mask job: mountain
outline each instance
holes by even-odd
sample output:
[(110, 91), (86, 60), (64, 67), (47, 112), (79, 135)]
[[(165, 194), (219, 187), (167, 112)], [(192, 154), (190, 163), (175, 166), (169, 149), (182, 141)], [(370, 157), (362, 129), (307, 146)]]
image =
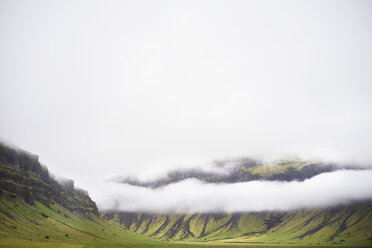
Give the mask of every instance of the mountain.
[(272, 243), (320, 244), (324, 245), (327, 244), (372, 245), (372, 202), (364, 202), (350, 205), (324, 209), (307, 209), (284, 212), (231, 213), (195, 214), (159, 214), (124, 212), (108, 212), (103, 215), (105, 219), (110, 220), (114, 218), (118, 219), (121, 225), (134, 232), (140, 233), (163, 240), (212, 241), (220, 240), (221, 242)]
[[(372, 245), (372, 201), (356, 202), (351, 204), (326, 208), (306, 209), (287, 211), (283, 211), (236, 213), (182, 214), (158, 214), (116, 211), (104, 213), (104, 218), (108, 219), (117, 218), (120, 224), (132, 231), (165, 240), (212, 241), (230, 242), (265, 243), (269, 242), (307, 244), (363, 244)], [(363, 170), (354, 166), (339, 166), (335, 164), (327, 163), (306, 161), (296, 158), (279, 160), (275, 163), (268, 164), (258, 160), (248, 159), (215, 162), (215, 171), (205, 171), (198, 169), (170, 171), (167, 175), (151, 181), (140, 181), (129, 178), (118, 178), (118, 182), (142, 187), (157, 188), (166, 186), (187, 179), (191, 178), (210, 183), (233, 183), (257, 180), (272, 181), (303, 181), (323, 173), (348, 168)]]
[(115, 221), (107, 221), (101, 217), (95, 203), (84, 190), (76, 189), (72, 180), (65, 180), (59, 183), (50, 175), (48, 169), (40, 164), (38, 156), (21, 150), (12, 148), (0, 143), (0, 247), (77, 247), (170, 247), (184, 247), (188, 245), (164, 243), (129, 231)]
[[(182, 214), (161, 214), (117, 211), (99, 212), (95, 203), (84, 190), (76, 189), (72, 180), (57, 181), (49, 173), (48, 169), (39, 162), (38, 156), (0, 143), (0, 247), (195, 247), (270, 246), (290, 247), (303, 246), (372, 246), (372, 202), (370, 201), (323, 209), (305, 209), (283, 212), (228, 213)], [(195, 177), (201, 180), (216, 182), (232, 182), (257, 178), (264, 180), (301, 180), (328, 171), (338, 169), (333, 165), (325, 165), (303, 161), (283, 161), (274, 166), (269, 166), (246, 160), (229, 167), (228, 173), (199, 174), (206, 172), (194, 171), (189, 173), (184, 171), (169, 173), (166, 184), (164, 178), (152, 184), (142, 185), (144, 187), (160, 187), (187, 178)], [(220, 163), (223, 168), (228, 164)]]
[(91, 199), (86, 191), (80, 190), (74, 188), (74, 181), (70, 180), (66, 180), (62, 183), (58, 183), (55, 179), (50, 176), (48, 169), (39, 163), (38, 156), (22, 151), (10, 148), (2, 144), (0, 146), (0, 185), (1, 189), (0, 193), (7, 199), (12, 199), (21, 198), (27, 203), (31, 205), (36, 201), (41, 203), (47, 207), (54, 203), (58, 203), (63, 207), (70, 211), (75, 211), (87, 216), (94, 215), (98, 215), (98, 210), (96, 204)]
[(243, 159), (219, 161), (215, 161), (211, 171), (206, 171), (199, 168), (175, 170), (169, 172), (164, 176), (154, 180), (142, 181), (128, 177), (119, 177), (114, 180), (117, 182), (137, 186), (153, 188), (158, 188), (187, 179), (197, 179), (203, 182), (214, 183), (229, 183), (244, 182), (258, 180), (281, 181), (303, 181), (322, 173), (334, 171), (339, 169), (352, 168), (354, 169), (358, 167), (345, 166), (341, 167), (331, 163), (315, 162), (311, 162), (295, 158), (280, 160), (269, 164), (262, 161), (249, 158), (243, 158)]

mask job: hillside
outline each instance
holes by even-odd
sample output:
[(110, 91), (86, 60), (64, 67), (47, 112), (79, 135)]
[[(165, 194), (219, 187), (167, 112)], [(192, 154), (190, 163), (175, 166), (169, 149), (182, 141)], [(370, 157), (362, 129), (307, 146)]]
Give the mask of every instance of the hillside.
[(365, 202), (351, 205), (325, 209), (312, 209), (284, 212), (235, 213), (231, 214), (220, 213), (220, 214), (159, 215), (153, 214), (124, 212), (114, 213), (105, 213), (104, 218), (109, 220), (115, 217), (118, 218), (120, 223), (128, 229), (135, 232), (140, 233), (163, 240), (192, 240), (209, 241), (220, 240), (225, 242), (272, 243), (322, 244), (327, 244), (372, 245), (372, 202)]
[[(208, 247), (253, 246), (263, 247), (275, 245), (292, 246), (339, 246), (372, 246), (372, 202), (365, 202), (325, 209), (307, 209), (285, 212), (278, 212), (191, 214), (159, 214), (124, 212), (114, 211), (99, 213), (95, 203), (84, 190), (76, 189), (72, 180), (56, 181), (49, 173), (48, 169), (40, 164), (38, 156), (0, 144), (0, 247)], [(270, 168), (260, 165), (239, 166), (239, 171), (249, 170), (252, 175), (260, 175), (262, 179), (277, 175), (288, 180), (291, 176), (288, 171), (299, 177), (308, 176), (319, 171), (320, 166), (309, 163), (292, 161)], [(303, 173), (310, 170), (310, 174)], [(324, 167), (326, 171), (331, 168)]]
[[(109, 247), (166, 247), (171, 245), (127, 231), (115, 221), (107, 221), (100, 217), (95, 202), (91, 199), (86, 191), (76, 189), (72, 180), (66, 180), (61, 184), (50, 176), (47, 168), (41, 165), (36, 155), (0, 144), (0, 247)], [(187, 245), (172, 244), (171, 246), (182, 247)]]
[[(284, 212), (270, 212), (191, 214), (187, 215), (177, 214), (163, 214), (124, 212), (110, 212), (104, 214), (104, 218), (109, 220), (116, 217), (123, 226), (130, 230), (163, 240), (192, 240), (203, 241), (222, 240), (226, 242), (270, 242), (312, 244), (365, 244), (372, 245), (372, 201), (354, 203), (340, 206), (325, 208), (295, 210)], [(295, 158), (279, 161), (275, 164), (266, 164), (257, 160), (250, 159), (216, 162), (216, 168), (225, 170), (221, 172), (208, 172), (198, 169), (171, 171), (166, 176), (150, 181), (140, 181), (128, 178), (122, 179), (118, 182), (142, 187), (159, 188), (190, 178), (194, 178), (203, 182), (214, 183), (232, 183), (259, 180), (268, 181), (303, 181), (323, 173), (348, 168), (356, 169), (356, 167), (340, 166), (328, 163), (306, 161)]]
[(71, 180), (65, 180), (62, 184), (57, 182), (54, 178), (49, 175), (48, 169), (40, 164), (37, 156), (24, 151), (22, 151), (10, 148), (0, 143), (0, 183), (1, 189), (0, 194), (9, 199), (22, 199), (27, 203), (31, 205), (36, 201), (48, 206), (56, 202), (65, 208), (71, 211), (75, 211), (88, 216), (91, 214), (98, 215), (98, 210), (94, 201), (92, 201), (87, 192), (83, 190), (74, 189), (74, 182)]

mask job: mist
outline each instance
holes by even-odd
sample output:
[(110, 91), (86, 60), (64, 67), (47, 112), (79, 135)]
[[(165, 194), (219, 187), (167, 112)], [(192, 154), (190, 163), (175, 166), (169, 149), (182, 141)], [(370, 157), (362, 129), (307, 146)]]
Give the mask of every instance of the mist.
[(238, 212), (283, 211), (296, 209), (326, 207), (372, 199), (372, 170), (357, 171), (353, 170), (340, 170), (335, 172), (324, 173), (302, 182), (256, 181), (239, 183), (225, 184), (202, 183), (196, 179), (189, 179), (157, 189), (153, 189), (128, 185), (119, 185), (112, 182), (98, 187), (104, 187), (106, 194), (94, 195), (100, 209), (105, 210), (135, 211), (165, 213), (189, 213)]
[[(109, 194), (106, 190), (131, 189), (121, 185), (105, 186), (106, 180), (116, 176), (146, 174), (150, 177), (178, 168), (201, 167), (214, 160), (241, 156), (294, 154), (323, 160), (358, 164), (369, 168), (372, 164), (372, 96), (372, 3), (368, 1), (111, 1), (58, 1), (54, 0), (16, 1), (2, 0), (0, 6), (0, 139), (38, 155), (53, 174), (73, 179), (77, 186), (102, 195)], [(192, 181), (180, 183), (204, 190), (221, 186), (204, 185)], [(142, 191), (152, 199), (152, 193), (161, 195), (174, 186), (158, 191)], [(277, 184), (278, 188), (289, 187), (293, 184)], [(232, 206), (221, 206), (227, 209), (236, 209)]]

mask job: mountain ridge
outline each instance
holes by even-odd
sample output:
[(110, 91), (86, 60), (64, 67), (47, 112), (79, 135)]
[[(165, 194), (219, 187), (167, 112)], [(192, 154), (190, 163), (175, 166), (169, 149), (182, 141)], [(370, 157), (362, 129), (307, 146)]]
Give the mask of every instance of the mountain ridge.
[[(133, 247), (185, 247), (245, 245), (298, 245), (315, 246), (319, 245), (372, 246), (372, 201), (357, 202), (352, 204), (327, 208), (302, 209), (289, 211), (276, 211), (220, 213), (166, 214), (157, 213), (109, 211), (99, 212), (95, 203), (84, 190), (75, 189), (73, 180), (58, 182), (49, 175), (48, 169), (40, 164), (38, 156), (18, 149), (10, 148), (0, 143), (0, 247), (66, 247), (100, 247)], [(270, 175), (282, 175), (300, 168), (319, 168), (310, 164), (287, 164), (269, 169), (256, 165), (248, 168), (251, 174), (270, 179)], [(319, 171), (310, 169), (310, 174)], [(239, 166), (239, 172), (246, 168)], [(285, 180), (291, 178), (279, 176)]]
[[(364, 168), (351, 165), (340, 166), (334, 163), (315, 162), (298, 159), (292, 159), (280, 160), (275, 164), (269, 165), (257, 160), (246, 158), (247, 159), (233, 160), (217, 161), (212, 168), (216, 170), (207, 171), (197, 168), (172, 170), (167, 172), (165, 176), (161, 176), (155, 179), (145, 180), (138, 180), (137, 178), (120, 176), (112, 180), (118, 183), (126, 184), (154, 189), (169, 185), (187, 179), (196, 179), (208, 183), (228, 183), (245, 182), (258, 180), (271, 181), (304, 181), (322, 173), (336, 171), (342, 169), (346, 169), (363, 170)], [(220, 169), (217, 173), (216, 169)]]
[[(251, 212), (236, 213), (186, 214), (163, 214), (128, 212), (117, 212), (113, 211), (104, 213), (103, 217), (108, 220), (116, 218), (120, 224), (129, 230), (143, 234), (163, 240), (201, 240), (205, 241), (222, 240), (235, 240), (241, 242), (263, 242), (269, 240), (275, 240), (279, 242), (307, 243), (316, 240), (321, 243), (337, 243), (357, 241), (363, 237), (365, 243), (370, 243), (372, 239), (372, 201), (368, 201), (354, 204), (321, 209), (321, 208), (286, 211), (273, 211)], [(363, 233), (359, 228), (364, 229)]]
[[(277, 240), (277, 242), (298, 243), (312, 242), (316, 240), (320, 243), (335, 243), (339, 244), (361, 240), (369, 244), (372, 239), (372, 201), (364, 201), (323, 208), (305, 208), (296, 210), (224, 213), (206, 213), (175, 214), (147, 212), (115, 211), (108, 211), (102, 215), (108, 220), (117, 219), (119, 223), (129, 230), (164, 240), (176, 240), (209, 241), (218, 240), (242, 242), (264, 242), (270, 240)], [(266, 165), (256, 160), (247, 159), (235, 161), (224, 173), (208, 172), (196, 169), (171, 171), (165, 176), (152, 181), (138, 181), (126, 178), (119, 180), (120, 183), (155, 189), (163, 187), (189, 179), (195, 179), (207, 183), (223, 183), (227, 184), (260, 180), (261, 181), (281, 181), (285, 182), (306, 180), (324, 173), (333, 172), (344, 169), (364, 170), (354, 166), (339, 166), (333, 163), (311, 162), (298, 159), (281, 160), (275, 165)], [(216, 164), (221, 168), (227, 167), (227, 162)], [(358, 223), (364, 220), (364, 224)], [(355, 219), (354, 223), (351, 219)]]
[(98, 209), (95, 202), (91, 199), (86, 191), (77, 189), (74, 186), (74, 180), (65, 180), (63, 184), (57, 182), (54, 178), (50, 176), (48, 169), (40, 164), (38, 156), (21, 150), (12, 149), (0, 143), (0, 195), (5, 191), (5, 196), (12, 198), (21, 197), (25, 200), (25, 202), (32, 205), (35, 200), (41, 202), (47, 206), (55, 202), (60, 204), (67, 209), (79, 211), (84, 214), (91, 214), (98, 215)]

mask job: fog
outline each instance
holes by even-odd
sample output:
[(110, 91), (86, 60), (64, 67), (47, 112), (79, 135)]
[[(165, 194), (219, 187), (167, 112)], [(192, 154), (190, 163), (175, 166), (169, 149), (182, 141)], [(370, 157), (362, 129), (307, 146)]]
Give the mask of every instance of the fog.
[(150, 177), (180, 167), (202, 167), (212, 160), (255, 155), (273, 156), (289, 153), (318, 159), (371, 166), (372, 128), (372, 31), (372, 3), (368, 1), (117, 1), (54, 0), (15, 1), (1, 0), (0, 6), (0, 139), (39, 155), (41, 160), (53, 174), (73, 179), (79, 187), (104, 194), (106, 180), (115, 176), (146, 174)]
[(102, 185), (108, 193), (95, 196), (100, 210), (110, 210), (177, 213), (193, 213), (230, 212), (251, 212), (277, 210), (281, 211), (313, 207), (329, 207), (361, 200), (372, 199), (372, 170), (361, 171), (347, 170), (341, 170), (336, 172), (324, 173), (302, 182), (256, 181), (227, 184), (202, 183), (196, 179), (189, 179), (157, 189), (152, 189), (127, 185), (119, 185), (112, 183)]

